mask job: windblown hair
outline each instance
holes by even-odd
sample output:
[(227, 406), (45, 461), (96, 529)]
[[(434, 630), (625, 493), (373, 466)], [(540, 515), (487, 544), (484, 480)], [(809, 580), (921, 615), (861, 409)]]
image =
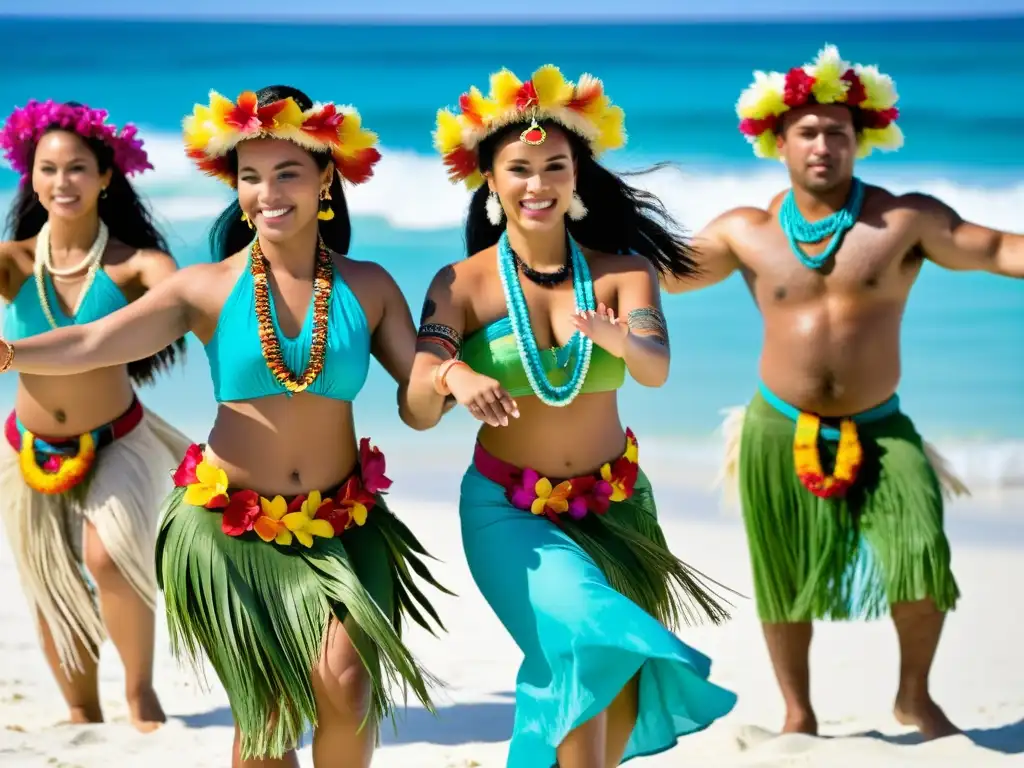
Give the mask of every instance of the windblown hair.
[[(100, 173), (111, 171), (110, 183), (98, 201), (98, 215), (108, 228), (111, 238), (137, 249), (147, 249), (170, 253), (166, 240), (154, 224), (150, 210), (140, 198), (131, 184), (114, 162), (114, 151), (99, 139), (78, 136), (95, 156)], [(37, 235), (48, 218), (48, 214), (29, 183), (20, 185), (7, 216), (6, 229), (9, 237), (15, 240), (27, 240)], [(157, 373), (167, 370), (185, 356), (186, 342), (184, 336), (154, 355), (128, 364), (128, 373), (136, 384), (151, 384)], [(57, 131), (72, 132), (67, 128), (53, 124), (42, 135)], [(34, 147), (30, 159), (30, 167), (34, 166), (35, 152)], [(67, 102), (71, 106), (81, 106), (74, 102)]]
[[(242, 250), (253, 241), (254, 232), (242, 219), (242, 211), (236, 198), (219, 216), (211, 231), (209, 244), (212, 253), (222, 260)], [(319, 221), (319, 232), (328, 248), (340, 254), (348, 254), (351, 240), (351, 222), (341, 183), (341, 175), (336, 171), (333, 176), (330, 188), (331, 200), (329, 204), (334, 213), (333, 219)], [(292, 87), (278, 85), (266, 87), (256, 92), (258, 105), (262, 107), (290, 96), (302, 110), (310, 109), (314, 102), (304, 93)], [(325, 169), (332, 160), (329, 152), (316, 153), (310, 152), (320, 170)], [(230, 170), (237, 175), (237, 152), (233, 150), (227, 155)]]
[[(585, 140), (553, 121), (540, 121), (546, 130), (559, 129), (568, 138), (577, 166), (576, 190), (589, 212), (579, 222), (566, 218), (567, 229), (576, 241), (596, 251), (614, 254), (638, 254), (651, 262), (659, 273), (685, 277), (697, 275), (698, 271), (691, 246), (683, 235), (682, 227), (671, 216), (659, 198), (648, 192), (632, 186), (597, 162)], [(490, 189), (484, 185), (475, 191), (471, 200), (465, 228), (467, 255), (472, 255), (497, 243), (506, 225), (493, 225), (487, 217), (485, 206)], [(480, 172), (492, 171), (496, 148), (510, 135), (521, 133), (530, 123), (516, 123), (508, 126), (486, 138), (478, 147)], [(664, 166), (659, 165), (628, 176), (650, 173)]]

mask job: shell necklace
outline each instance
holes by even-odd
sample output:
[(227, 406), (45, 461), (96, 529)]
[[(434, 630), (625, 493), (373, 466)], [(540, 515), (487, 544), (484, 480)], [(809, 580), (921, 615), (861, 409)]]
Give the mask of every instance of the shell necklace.
[(53, 313), (46, 290), (44, 270), (55, 277), (67, 277), (86, 269), (85, 280), (70, 313), (72, 320), (76, 316), (84, 299), (91, 287), (101, 266), (103, 256), (109, 240), (109, 230), (101, 219), (98, 229), (97, 237), (83, 260), (78, 264), (71, 267), (59, 268), (52, 267), (52, 255), (50, 247), (50, 235), (49, 222), (44, 223), (36, 239), (34, 274), (37, 291), (41, 308), (48, 322), (54, 330), (60, 327)]

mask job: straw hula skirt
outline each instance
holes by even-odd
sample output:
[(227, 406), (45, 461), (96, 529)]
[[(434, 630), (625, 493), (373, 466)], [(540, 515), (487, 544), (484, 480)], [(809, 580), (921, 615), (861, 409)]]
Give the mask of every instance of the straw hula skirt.
[(941, 456), (921, 438), (910, 419), (901, 412), (897, 396), (871, 409), (839, 420), (838, 429), (786, 403), (762, 385), (746, 409), (735, 409), (726, 424), (726, 476), (738, 484), (747, 532), (759, 616), (763, 622), (777, 623), (876, 618), (887, 614), (891, 603), (932, 599), (940, 611), (952, 610), (960, 594), (951, 566), (950, 546), (943, 528), (944, 497), (968, 492), (949, 470)]
[(669, 551), (659, 524), (649, 481), (637, 465), (637, 442), (629, 431), (624, 455), (595, 474), (557, 482), (507, 464), (477, 445), (474, 461), (462, 480), (460, 513), (464, 548), (472, 575), (485, 598), (525, 655), (517, 677), (515, 725), (507, 764), (509, 768), (549, 768), (556, 764), (556, 749), (569, 732), (605, 710), (629, 681), (640, 673), (638, 717), (623, 760), (671, 749), (680, 736), (701, 730), (733, 709), (737, 696), (709, 681), (711, 660), (678, 639), (669, 628), (704, 618), (718, 624), (728, 617), (702, 579)]
[(332, 491), (268, 499), (250, 490), (229, 488), (226, 474), (203, 459), (203, 446), (191, 445), (174, 476), (175, 488), (166, 501), (156, 549), (160, 585), (164, 592), (172, 650), (199, 669), (201, 653), (206, 655), (225, 688), (241, 735), (242, 758), (278, 757), (295, 746), (307, 726), (315, 726), (317, 717), (311, 674), (320, 656), (331, 617), (343, 623), (367, 670), (373, 688), (368, 721), (376, 724), (393, 711), (393, 684), (409, 687), (425, 707), (433, 709), (427, 688), (435, 680), (421, 670), (400, 637), (404, 616), (433, 631), (424, 613), (441, 625), (436, 613), (416, 584), (417, 576), (443, 592), (420, 558), (428, 555), (409, 529), (386, 507), (382, 493), (390, 486), (383, 455), (364, 438), (360, 444), (359, 470)]
[(77, 648), (83, 646), (94, 661), (106, 634), (85, 563), (83, 548), (83, 521), (91, 522), (115, 566), (150, 608), (155, 606), (156, 576), (151, 558), (160, 500), (169, 486), (168, 473), (190, 441), (136, 400), (124, 415), (78, 438), (44, 438), (27, 431), (12, 411), (5, 425), (5, 436), (11, 450), (0, 452), (0, 516), (16, 563), (21, 584), (33, 613), (48, 625), (63, 667), (80, 671), (84, 662)]

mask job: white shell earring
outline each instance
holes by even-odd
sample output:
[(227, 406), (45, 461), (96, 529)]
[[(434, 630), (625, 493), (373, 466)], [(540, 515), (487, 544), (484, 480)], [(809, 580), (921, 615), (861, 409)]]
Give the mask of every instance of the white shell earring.
[(568, 214), (571, 220), (576, 221), (582, 220), (587, 215), (588, 211), (581, 198), (575, 190), (568, 210)]
[(502, 222), (504, 212), (498, 196), (496, 192), (491, 191), (487, 198), (485, 205), (485, 209), (488, 220), (493, 226), (499, 226)]

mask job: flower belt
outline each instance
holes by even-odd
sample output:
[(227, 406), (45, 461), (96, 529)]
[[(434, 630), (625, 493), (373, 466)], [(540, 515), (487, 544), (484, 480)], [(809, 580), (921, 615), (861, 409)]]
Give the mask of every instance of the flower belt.
[(251, 490), (229, 490), (226, 472), (205, 460), (203, 446), (194, 444), (189, 447), (182, 462), (173, 474), (174, 486), (186, 488), (183, 499), (186, 504), (222, 511), (221, 529), (227, 536), (238, 537), (253, 532), (265, 542), (287, 547), (297, 543), (307, 548), (312, 547), (315, 537), (328, 538), (339, 536), (353, 526), (363, 526), (378, 497), (391, 486), (392, 481), (385, 476), (385, 457), (379, 449), (371, 446), (368, 438), (362, 438), (359, 445), (359, 468), (340, 487), (333, 498), (315, 490), (296, 496), (289, 501), (279, 494), (269, 499)]
[(26, 483), (32, 490), (45, 494), (62, 494), (74, 488), (83, 481), (92, 467), (98, 451), (133, 431), (141, 423), (145, 409), (136, 397), (127, 411), (112, 422), (77, 437), (46, 437), (35, 435), (21, 424), (15, 412), (11, 412), (5, 424), (5, 435), (8, 442), (19, 455), (20, 470)]
[[(859, 439), (857, 424), (866, 424), (891, 416), (899, 411), (899, 399), (895, 394), (882, 404), (863, 412), (840, 419), (839, 429), (821, 425), (821, 418), (817, 415), (803, 412), (782, 400), (761, 383), (760, 390), (762, 395), (770, 405), (796, 423), (793, 445), (794, 466), (797, 476), (806, 489), (818, 497), (827, 499), (844, 495), (856, 480), (863, 460), (863, 449)], [(832, 475), (824, 473), (821, 463), (818, 442), (819, 437), (825, 440), (839, 441)]]
[(604, 514), (611, 503), (627, 499), (632, 496), (638, 473), (638, 444), (632, 430), (626, 429), (626, 447), (622, 456), (611, 462), (606, 462), (597, 472), (554, 482), (530, 468), (519, 468), (492, 455), (478, 442), (474, 454), (474, 465), (483, 476), (505, 488), (507, 498), (515, 507), (539, 516), (545, 516), (557, 524), (561, 524), (564, 514), (577, 521), (589, 514)]

